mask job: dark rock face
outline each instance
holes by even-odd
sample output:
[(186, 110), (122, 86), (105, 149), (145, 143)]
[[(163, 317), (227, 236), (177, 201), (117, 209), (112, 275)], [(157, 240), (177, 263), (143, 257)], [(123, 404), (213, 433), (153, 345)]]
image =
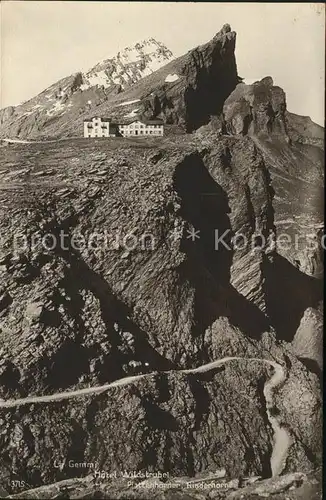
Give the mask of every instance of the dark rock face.
[[(58, 145), (42, 148), (42, 171), (32, 167), (26, 175), (23, 192), (17, 191), (14, 182), (11, 193), (3, 190), (3, 226), (6, 236), (3, 249), (2, 281), (5, 285), (2, 324), (4, 337), (7, 331), (16, 332), (10, 341), (11, 354), (5, 354), (21, 371), (20, 393), (41, 392), (55, 384), (55, 389), (76, 384), (80, 378), (108, 380), (123, 376), (130, 361), (148, 362), (153, 369), (192, 365), (206, 357), (205, 332), (221, 316), (257, 340), (268, 327), (262, 267), (267, 258), (265, 249), (251, 249), (252, 238), (258, 228), (266, 235), (273, 228), (271, 199), (266, 170), (254, 143), (247, 137), (239, 141), (227, 138), (204, 148), (185, 140), (181, 149), (170, 143), (162, 145), (160, 159), (155, 148), (132, 148), (119, 144), (113, 158), (111, 146), (102, 142), (103, 152), (84, 144), (90, 157), (86, 165), (79, 161), (80, 147)], [(65, 246), (73, 236), (92, 234), (96, 230), (112, 239), (104, 249), (91, 245), (78, 251), (63, 249), (59, 244), (51, 251), (45, 251), (40, 239), (48, 233), (49, 244), (63, 232), (66, 236)], [(32, 165), (39, 152), (39, 144), (20, 151), (22, 163)], [(243, 229), (248, 240), (246, 248), (232, 248), (231, 236)], [(122, 241), (137, 226), (139, 239), (136, 248), (129, 251)], [(145, 234), (151, 235), (155, 247), (142, 248)], [(188, 231), (199, 231), (201, 238), (192, 242)], [(25, 239), (37, 237), (37, 243), (30, 250)], [(129, 331), (134, 341), (132, 349), (124, 337)], [(4, 155), (8, 162), (15, 151), (8, 147)], [(49, 170), (47, 164), (61, 164), (61, 169)], [(226, 232), (225, 243), (215, 243)], [(78, 360), (72, 365), (66, 362), (71, 356)], [(90, 373), (89, 360), (97, 367)], [(11, 182), (5, 173), (3, 182)], [(14, 339), (20, 336), (19, 346)], [(4, 393), (13, 389), (4, 387)], [(124, 232), (118, 235), (119, 226)], [(212, 357), (220, 354), (212, 351)]]
[(285, 118), (286, 104), (284, 91), (279, 87), (273, 85), (273, 81), (271, 77), (267, 77), (251, 85), (239, 84), (234, 91), (226, 100), (223, 109), (226, 125), (226, 129), (230, 134), (255, 135), (267, 135), (274, 134), (286, 137), (286, 122)]
[[(152, 375), (131, 386), (112, 388), (108, 393), (66, 401), (23, 407), (18, 410), (7, 410), (3, 415), (0, 428), (2, 449), (7, 450), (3, 455), (0, 468), (2, 483), (6, 488), (10, 487), (10, 478), (6, 474), (11, 466), (14, 474), (27, 484), (34, 485), (59, 481), (68, 477), (81, 477), (99, 471), (109, 471), (120, 479), (124, 471), (169, 471), (170, 476), (186, 476), (191, 477), (204, 472), (213, 475), (224, 469), (226, 479), (251, 476), (270, 477), (269, 459), (272, 446), (272, 434), (267, 422), (263, 388), (267, 375), (262, 364), (243, 361), (217, 369), (215, 373), (189, 376), (174, 373)], [(290, 395), (294, 382), (294, 377), (285, 386), (278, 405), (285, 408), (286, 424), (298, 438), (291, 450), (291, 467), (309, 470), (315, 459), (311, 458), (320, 436), (316, 434), (317, 414), (305, 413), (304, 418), (313, 418), (309, 438), (302, 434), (303, 424), (302, 407), (303, 398), (294, 399)], [(321, 404), (314, 398), (311, 388), (315, 378), (311, 377), (300, 386), (306, 402), (309, 396), (312, 403)], [(286, 414), (288, 410), (295, 413), (295, 419)], [(43, 422), (51, 422), (51, 426), (44, 426)]]
[(0, 110), (0, 125), (1, 125), (11, 118), (13, 116), (15, 112), (15, 108), (13, 106), (9, 106)]
[(293, 340), (293, 346), (295, 354), (306, 363), (306, 366), (309, 366), (312, 371), (322, 372), (323, 366), (323, 321), (322, 308), (321, 305), (318, 309), (308, 308), (305, 312), (302, 318), (298, 329)]
[(231, 29), (229, 25), (225, 25), (222, 29), (210, 42), (191, 51), (186, 55), (170, 64), (171, 72), (179, 76), (179, 80), (172, 85), (165, 84), (156, 90), (148, 106), (144, 103), (148, 115), (162, 117), (166, 123), (176, 123), (182, 125), (189, 132), (193, 131), (210, 120), (211, 115), (217, 115), (221, 113), (225, 99), (232, 91), (238, 82), (237, 68), (234, 55), (236, 35)]
[[(47, 483), (71, 476), (69, 462), (94, 464), (95, 470), (116, 471), (119, 476), (125, 471), (147, 470), (151, 472), (168, 470), (171, 475), (193, 475), (204, 470), (215, 471), (225, 469), (228, 477), (243, 475), (269, 476), (269, 457), (271, 450), (271, 430), (266, 426), (262, 395), (263, 383), (259, 379), (260, 367), (253, 383), (252, 374), (257, 373), (252, 365), (246, 377), (247, 363), (241, 364), (236, 369), (228, 367), (214, 376), (189, 376), (174, 374), (163, 374), (150, 377), (129, 387), (113, 389), (110, 393), (80, 400), (76, 399), (65, 403), (36, 406), (33, 412), (26, 406), (17, 412), (5, 413), (1, 427), (3, 439), (2, 445), (7, 449), (11, 442), (15, 446), (6, 458), (2, 456), (1, 473), (4, 474), (6, 467), (15, 462), (15, 473), (28, 484), (34, 484), (40, 481)], [(232, 447), (228, 446), (230, 436), (228, 431), (231, 399), (232, 399), (233, 428)], [(249, 403), (251, 425), (246, 425), (242, 416)], [(79, 476), (92, 472), (92, 464), (83, 471), (77, 468), (71, 473)], [(236, 400), (231, 396), (241, 379), (242, 388), (237, 393)], [(42, 431), (41, 422), (46, 420), (53, 423)], [(53, 467), (53, 463), (67, 463), (61, 468)], [(117, 451), (113, 454), (109, 451), (114, 442)], [(245, 396), (250, 392), (250, 404)], [(254, 450), (251, 445), (254, 440), (256, 445)], [(55, 445), (59, 437), (60, 446)]]

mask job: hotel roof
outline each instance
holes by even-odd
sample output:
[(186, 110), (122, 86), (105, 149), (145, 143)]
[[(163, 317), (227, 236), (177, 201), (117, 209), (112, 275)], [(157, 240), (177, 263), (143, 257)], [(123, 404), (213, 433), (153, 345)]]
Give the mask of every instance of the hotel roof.
[(105, 122), (111, 122), (112, 118), (103, 117), (99, 116), (94, 116), (92, 117), (86, 118), (83, 120), (84, 122), (87, 121), (92, 121), (94, 119), (100, 119)]
[(84, 119), (84, 122), (91, 122), (95, 117), (95, 119), (99, 118), (104, 122), (110, 122), (112, 126), (115, 125), (129, 125), (136, 122), (140, 122), (146, 125), (164, 125), (163, 121), (159, 119), (146, 119), (138, 117), (130, 118), (129, 119), (125, 118), (113, 118), (115, 119), (105, 117), (95, 116), (94, 117), (90, 117), (86, 119)]
[(116, 123), (123, 125), (128, 125), (133, 123), (138, 122), (148, 125), (162, 125), (164, 124), (162, 120), (158, 119), (145, 119), (134, 117), (136, 118), (125, 119), (121, 119), (115, 120), (115, 124)]

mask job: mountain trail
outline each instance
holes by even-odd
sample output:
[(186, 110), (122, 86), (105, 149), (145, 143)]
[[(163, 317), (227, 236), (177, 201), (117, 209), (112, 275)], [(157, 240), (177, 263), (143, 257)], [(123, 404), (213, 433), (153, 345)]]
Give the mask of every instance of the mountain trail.
[[(237, 361), (242, 360), (263, 362), (273, 367), (275, 371), (271, 378), (264, 384), (264, 395), (266, 403), (267, 412), (267, 416), (274, 433), (274, 443), (271, 458), (271, 466), (272, 476), (280, 475), (283, 470), (287, 455), (288, 450), (291, 444), (291, 439), (289, 433), (285, 428), (280, 426), (277, 418), (273, 416), (271, 410), (274, 406), (273, 395), (275, 389), (285, 381), (286, 377), (286, 373), (282, 364), (275, 361), (259, 358), (226, 357), (221, 359), (211, 362), (196, 368), (179, 370), (181, 373), (188, 374), (205, 373), (231, 361)], [(151, 373), (129, 376), (104, 385), (92, 387), (42, 396), (31, 396), (15, 400), (0, 400), (0, 408), (11, 408), (29, 404), (53, 402), (70, 398), (104, 392), (114, 387), (126, 386), (144, 378), (156, 374), (152, 371)]]

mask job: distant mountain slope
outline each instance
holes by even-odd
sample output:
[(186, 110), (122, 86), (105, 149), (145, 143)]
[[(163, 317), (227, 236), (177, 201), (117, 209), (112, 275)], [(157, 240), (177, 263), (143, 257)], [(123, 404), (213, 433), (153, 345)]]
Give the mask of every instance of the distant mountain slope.
[(306, 116), (301, 116), (287, 111), (286, 116), (286, 120), (288, 132), (291, 138), (298, 142), (315, 145), (323, 147), (324, 139), (324, 128), (321, 126), (313, 122), (310, 117)]
[(55, 83), (33, 98), (16, 107), (10, 106), (0, 111), (0, 118), (1, 132), (27, 137), (38, 135), (41, 130), (49, 124), (53, 123), (67, 115), (71, 121), (79, 111), (89, 111), (100, 103), (108, 99), (108, 95), (112, 94), (116, 95), (142, 78), (149, 75), (173, 59), (173, 54), (166, 46), (152, 37), (125, 49), (112, 58), (101, 61), (85, 73), (79, 72), (64, 78)]

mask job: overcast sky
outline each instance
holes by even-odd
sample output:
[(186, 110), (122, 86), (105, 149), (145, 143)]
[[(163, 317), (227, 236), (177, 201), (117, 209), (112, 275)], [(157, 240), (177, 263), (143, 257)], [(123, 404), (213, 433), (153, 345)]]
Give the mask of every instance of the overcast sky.
[(211, 39), (226, 22), (237, 32), (236, 56), (239, 75), (249, 80), (261, 78), (268, 75), (272, 76), (275, 84), (281, 86), (287, 94), (288, 110), (308, 116), (322, 125), (324, 121), (324, 37), (325, 21), (323, 4), (278, 3), (172, 3), (110, 2), (30, 1), (20, 2), (4, 0), (1, 4), (1, 107), (17, 104), (33, 96), (61, 78), (77, 71), (87, 69), (103, 59), (113, 56), (121, 49), (145, 38), (153, 37), (167, 45), (177, 56)]

